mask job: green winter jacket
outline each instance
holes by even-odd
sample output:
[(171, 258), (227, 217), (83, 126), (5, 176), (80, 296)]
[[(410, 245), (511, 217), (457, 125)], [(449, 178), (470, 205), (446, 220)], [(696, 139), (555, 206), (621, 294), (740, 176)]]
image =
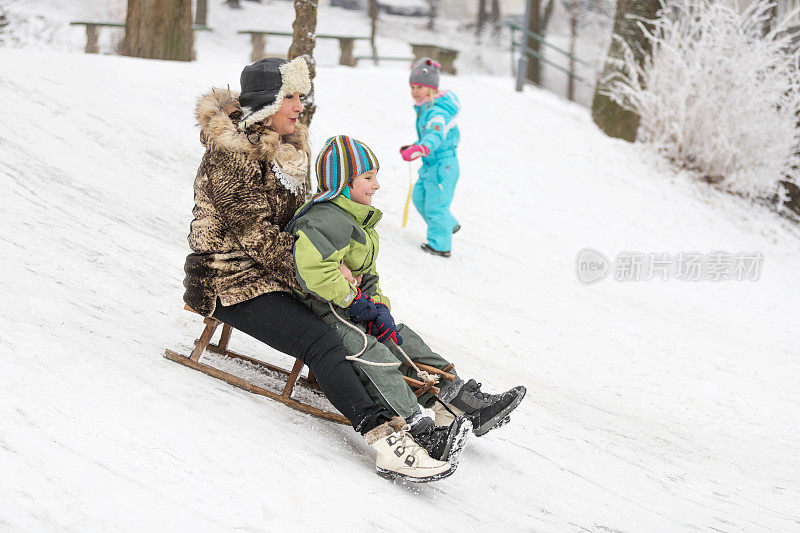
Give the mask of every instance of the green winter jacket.
[(379, 239), (375, 227), (382, 217), (381, 211), (376, 208), (357, 203), (340, 195), (328, 201), (314, 205), (290, 223), (288, 231), (297, 237), (294, 247), (294, 257), (297, 279), (304, 293), (312, 295), (322, 301), (329, 302), (341, 307), (349, 306), (356, 294), (356, 288), (347, 281), (338, 269), (342, 262), (351, 270), (354, 276), (362, 276), (360, 288), (362, 292), (391, 309), (389, 300), (380, 290), (376, 263), (379, 246)]

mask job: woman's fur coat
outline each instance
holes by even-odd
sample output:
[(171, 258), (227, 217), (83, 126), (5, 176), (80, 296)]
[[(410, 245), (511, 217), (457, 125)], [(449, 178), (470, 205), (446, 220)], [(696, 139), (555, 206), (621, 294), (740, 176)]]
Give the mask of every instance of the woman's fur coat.
[(185, 261), (184, 300), (194, 310), (206, 316), (212, 316), (218, 296), (223, 305), (232, 305), (269, 292), (298, 288), (293, 258), (294, 237), (282, 230), (305, 199), (307, 176), (287, 184), (287, 175), (276, 176), (272, 163), (283, 158), (287, 163), (283, 168), (308, 170), (309, 154), (307, 128), (298, 122), (294, 134), (282, 137), (260, 124), (248, 128), (249, 138), (236, 125), (241, 113), (236, 94), (224, 89), (215, 89), (199, 98), (196, 112), (201, 131), (201, 141), (206, 149), (194, 183), (194, 215), (188, 239), (192, 252)]

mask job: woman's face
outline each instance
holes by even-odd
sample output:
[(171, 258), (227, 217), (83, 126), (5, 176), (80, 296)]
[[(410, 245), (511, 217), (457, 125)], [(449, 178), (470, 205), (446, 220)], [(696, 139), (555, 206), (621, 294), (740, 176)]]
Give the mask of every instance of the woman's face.
[(426, 98), (430, 96), (430, 88), (422, 85), (416, 84), (411, 84), (411, 94), (413, 99), (418, 103), (422, 102)]
[(304, 108), (300, 100), (300, 92), (285, 95), (284, 99), (280, 108), (272, 116), (272, 129), (280, 135), (289, 135), (294, 133), (296, 128), (296, 123), (300, 114)]

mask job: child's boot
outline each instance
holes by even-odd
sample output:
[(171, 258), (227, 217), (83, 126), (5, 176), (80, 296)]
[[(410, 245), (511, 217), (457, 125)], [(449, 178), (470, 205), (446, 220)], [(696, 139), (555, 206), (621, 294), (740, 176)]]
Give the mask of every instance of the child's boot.
[(465, 414), (457, 418), (448, 426), (437, 426), (430, 417), (421, 417), (414, 423), (410, 425), (410, 432), (418, 444), (424, 448), (432, 458), (448, 462), (455, 467), (460, 459), (460, 455), (464, 448), (469, 434), (472, 429), (472, 422)]
[[(526, 389), (523, 385), (515, 387), (503, 393), (495, 395), (481, 392), (481, 384), (472, 379), (464, 384), (454, 398), (449, 402), (448, 407), (457, 415), (464, 413), (470, 418), (474, 427), (475, 436), (482, 436), (489, 431), (506, 423), (509, 413), (517, 407), (526, 394)], [(437, 402), (433, 407), (436, 417), (436, 423), (444, 422), (453, 416)]]
[(421, 483), (439, 480), (447, 477), (455, 471), (456, 467), (447, 462), (433, 459), (429, 456), (425, 449), (418, 445), (408, 430), (409, 428), (401, 417), (395, 417), (390, 421), (382, 424), (371, 430), (364, 435), (365, 441), (377, 451), (376, 468), (378, 475), (391, 479), (400, 478), (408, 481)]

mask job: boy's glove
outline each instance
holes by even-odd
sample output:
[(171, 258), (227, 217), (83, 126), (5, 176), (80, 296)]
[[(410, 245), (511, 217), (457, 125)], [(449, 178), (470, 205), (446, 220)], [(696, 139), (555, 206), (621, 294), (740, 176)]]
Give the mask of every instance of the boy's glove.
[(406, 161), (411, 161), (416, 159), (420, 157), (427, 157), (430, 153), (430, 149), (424, 145), (411, 144), (401, 147), (400, 152), (402, 158)]
[(370, 322), (376, 319), (378, 315), (377, 304), (368, 296), (363, 294), (360, 289), (357, 289), (357, 294), (349, 306), (346, 308), (348, 315), (353, 322)]
[(387, 306), (381, 303), (376, 303), (377, 311), (377, 317), (372, 321), (367, 324), (368, 333), (376, 337), (378, 341), (385, 342), (391, 338), (398, 345), (402, 345), (403, 341), (397, 330), (394, 320)]

